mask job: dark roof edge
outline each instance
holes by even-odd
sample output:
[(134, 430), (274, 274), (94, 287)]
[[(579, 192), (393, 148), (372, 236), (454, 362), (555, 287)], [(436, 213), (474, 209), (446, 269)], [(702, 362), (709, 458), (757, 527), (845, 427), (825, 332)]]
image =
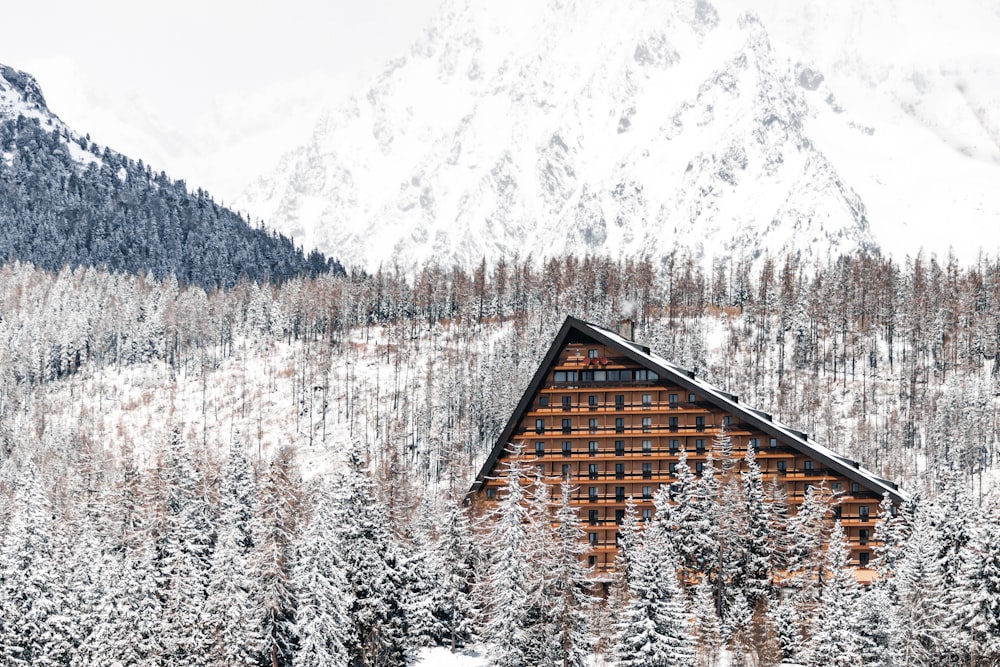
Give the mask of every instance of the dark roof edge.
[(873, 491), (887, 492), (895, 502), (901, 503), (907, 498), (894, 483), (883, 479), (833, 451), (810, 443), (806, 434), (771, 420), (771, 415), (740, 403), (737, 397), (695, 378), (695, 374), (680, 368), (648, 352), (649, 348), (627, 340), (608, 330), (573, 317), (568, 316), (510, 418), (472, 485), (470, 494), (480, 489), (487, 475), (509, 443), (514, 430), (545, 377), (550, 366), (557, 356), (570, 332), (576, 330), (604, 344), (619, 350), (634, 362), (659, 373), (674, 383), (691, 391), (705, 395), (714, 403), (739, 416), (763, 432), (780, 439), (802, 453), (806, 454), (846, 477)]

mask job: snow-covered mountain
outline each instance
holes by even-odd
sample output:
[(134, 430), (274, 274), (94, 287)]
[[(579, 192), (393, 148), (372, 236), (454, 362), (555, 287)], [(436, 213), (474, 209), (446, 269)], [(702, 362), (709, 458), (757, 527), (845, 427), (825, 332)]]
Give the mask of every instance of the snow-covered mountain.
[[(305, 244), (367, 266), (438, 259), (470, 264), (484, 257), (575, 252), (664, 254), (679, 245), (701, 250), (705, 257), (794, 250), (813, 257), (880, 245), (891, 251), (912, 252), (921, 244), (936, 252), (963, 241), (962, 230), (994, 229), (1000, 213), (1000, 156), (991, 69), (961, 75), (923, 63), (895, 67), (866, 60), (872, 48), (856, 41), (823, 51), (822, 22), (870, 38), (880, 22), (842, 20), (861, 5), (823, 12), (765, 4), (757, 15), (736, 2), (679, 1), (519, 0), (502, 4), (455, 0), (417, 44), (346, 105), (325, 115), (308, 143), (286, 154), (274, 173), (254, 184), (239, 204)], [(905, 13), (907, 5), (890, 2), (876, 15), (888, 25)], [(997, 249), (995, 230), (967, 245)], [(1000, 17), (986, 12), (980, 24), (1000, 23)]]

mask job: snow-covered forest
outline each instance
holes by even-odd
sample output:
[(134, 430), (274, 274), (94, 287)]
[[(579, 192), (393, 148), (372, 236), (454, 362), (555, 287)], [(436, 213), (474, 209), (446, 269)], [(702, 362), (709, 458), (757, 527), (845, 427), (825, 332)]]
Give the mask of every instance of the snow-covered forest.
[[(21, 263), (0, 268), (0, 648), (8, 664), (57, 665), (399, 665), (414, 661), (419, 646), (482, 647), (492, 665), (580, 665), (587, 658), (625, 665), (777, 663), (897, 665), (990, 664), (1000, 659), (1000, 537), (995, 479), (1000, 348), (1000, 259), (984, 257), (973, 266), (923, 255), (899, 264), (879, 256), (844, 257), (817, 266), (766, 257), (704, 269), (679, 252), (661, 261), (561, 258), (539, 263), (518, 258), (469, 270), (442, 266), (290, 279), (277, 285), (244, 281), (222, 290), (83, 267), (54, 274)], [(900, 481), (911, 502), (880, 517), (879, 583), (861, 591), (841, 568), (847, 556), (836, 525), (821, 521), (836, 501), (820, 490), (795, 517), (785, 516), (780, 490), (755, 474), (751, 461), (737, 468), (719, 441), (710, 473), (685, 478), (672, 502), (661, 496), (655, 517), (627, 519), (620, 572), (605, 588), (593, 586), (580, 558), (578, 516), (564, 501), (537, 493), (541, 485), (511, 483), (494, 516), (478, 517), (461, 504), (470, 483), (566, 314), (612, 327), (624, 312), (637, 319), (636, 336), (661, 354), (880, 474)]]

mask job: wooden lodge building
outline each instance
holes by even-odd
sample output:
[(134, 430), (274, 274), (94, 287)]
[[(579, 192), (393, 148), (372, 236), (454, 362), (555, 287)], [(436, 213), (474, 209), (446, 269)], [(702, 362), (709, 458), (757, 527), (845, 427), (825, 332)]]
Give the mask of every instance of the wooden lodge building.
[(624, 323), (621, 335), (571, 317), (566, 320), (472, 486), (471, 493), (477, 502), (494, 500), (506, 481), (502, 477), (513, 445), (521, 444), (523, 464), (539, 466), (558, 497), (560, 480), (568, 477), (576, 490), (573, 501), (580, 509), (581, 520), (591, 546), (589, 563), (606, 572), (614, 567), (618, 526), (624, 515), (627, 498), (632, 497), (643, 520), (653, 517), (653, 496), (658, 486), (672, 483), (679, 452), (685, 448), (691, 472), (700, 472), (713, 441), (722, 431), (731, 438), (734, 457), (743, 458), (747, 447), (754, 447), (765, 479), (776, 477), (785, 484), (790, 512), (801, 502), (808, 485), (825, 485), (840, 501), (835, 508), (851, 546), (851, 560), (860, 581), (871, 579), (867, 566), (872, 556), (872, 539), (880, 502), (885, 492), (898, 504), (903, 500), (896, 484), (876, 477), (857, 463), (809, 440), (807, 435), (774, 421), (770, 415), (741, 403), (737, 397), (717, 389), (688, 371), (650, 353), (649, 348), (631, 341), (631, 322)]

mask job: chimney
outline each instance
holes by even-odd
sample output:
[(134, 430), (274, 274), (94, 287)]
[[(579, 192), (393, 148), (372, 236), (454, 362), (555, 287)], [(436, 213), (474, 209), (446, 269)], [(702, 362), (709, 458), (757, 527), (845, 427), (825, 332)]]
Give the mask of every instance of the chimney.
[(634, 321), (630, 318), (625, 318), (621, 320), (619, 327), (619, 334), (622, 338), (631, 342), (634, 342)]

